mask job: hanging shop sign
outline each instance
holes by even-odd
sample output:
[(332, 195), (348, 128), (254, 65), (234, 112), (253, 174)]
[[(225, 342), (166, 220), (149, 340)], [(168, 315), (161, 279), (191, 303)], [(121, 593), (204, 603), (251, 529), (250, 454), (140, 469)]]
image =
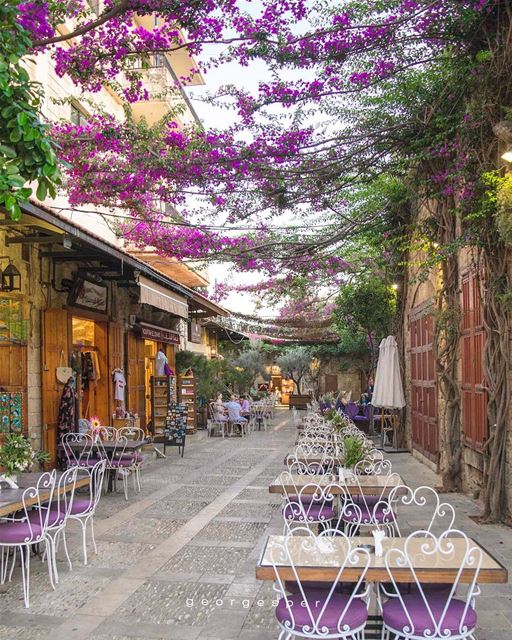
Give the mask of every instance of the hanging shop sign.
[(180, 345), (180, 335), (176, 332), (170, 330), (145, 323), (140, 323), (138, 326), (138, 330), (142, 338), (144, 339), (176, 345)]
[(107, 296), (108, 290), (106, 286), (91, 281), (83, 278), (77, 278), (68, 299), (68, 305), (102, 313), (107, 312)]
[(192, 321), (189, 326), (189, 336), (188, 338), (190, 342), (197, 343), (201, 343), (201, 326), (198, 322)]

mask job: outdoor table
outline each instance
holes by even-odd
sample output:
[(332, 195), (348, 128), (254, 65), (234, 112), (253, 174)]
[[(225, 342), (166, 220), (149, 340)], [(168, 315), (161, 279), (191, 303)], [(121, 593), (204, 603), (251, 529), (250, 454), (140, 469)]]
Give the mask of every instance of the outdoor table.
[[(3, 517), (23, 509), (23, 496), (24, 490), (37, 484), (38, 479), (43, 473), (23, 473), (19, 474), (17, 483), (20, 487), (16, 489), (2, 487), (0, 490), (0, 517)], [(50, 490), (41, 490), (39, 499), (37, 496), (33, 498), (27, 497), (25, 502), (29, 507), (38, 503), (40, 499), (43, 502), (50, 498)], [(89, 483), (89, 476), (80, 477), (79, 475), (76, 482), (76, 488), (87, 486)], [(64, 488), (64, 491), (71, 491), (73, 485), (71, 483)]]
[(306, 493), (315, 493), (315, 485), (324, 486), (328, 486), (332, 484), (332, 495), (340, 495), (345, 487), (349, 492), (356, 492), (360, 495), (365, 495), (372, 496), (376, 495), (384, 497), (388, 495), (391, 490), (398, 486), (406, 484), (398, 474), (394, 474), (389, 478), (384, 475), (359, 475), (358, 480), (359, 484), (353, 483), (347, 483), (351, 476), (350, 475), (343, 480), (339, 480), (335, 476), (329, 475), (306, 475), (292, 474), (293, 483), (284, 486), (278, 476), (269, 486), (269, 492), (288, 495), (306, 486)]
[[(337, 578), (339, 569), (344, 559), (344, 538), (328, 538), (334, 547), (329, 551), (301, 548), (304, 537), (289, 538), (289, 548), (299, 579), (331, 583)], [(461, 538), (446, 538), (447, 543), (453, 544), (454, 552), (449, 557), (445, 554), (424, 554), (421, 550), (421, 545), (425, 544), (425, 539), (419, 538), (409, 542), (410, 555), (415, 573), (421, 583), (443, 583), (452, 584), (456, 579), (461, 566), (466, 548), (465, 540)], [(370, 555), (370, 563), (365, 579), (370, 582), (384, 583), (389, 582), (389, 576), (385, 564), (385, 554), (391, 547), (403, 549), (406, 538), (400, 537), (384, 538), (383, 544), (384, 553), (382, 557)], [(489, 554), (484, 547), (470, 538), (470, 543), (481, 548), (484, 553), (478, 579), (478, 583), (508, 583), (508, 571), (503, 565)], [(272, 545), (284, 543), (285, 536), (271, 535), (266, 539), (256, 567), (256, 578), (262, 580), (275, 580), (275, 574), (271, 556)], [(398, 567), (392, 568), (394, 579), (401, 583), (410, 583), (415, 581), (409, 568)], [(363, 569), (354, 564), (345, 569), (341, 575), (341, 579), (346, 582), (357, 582)], [(283, 581), (296, 579), (290, 563), (285, 561), (278, 565), (278, 571)], [(373, 537), (350, 537), (349, 539), (354, 548), (366, 544), (374, 544)], [(474, 571), (465, 568), (462, 573), (460, 583), (471, 583)]]
[[(117, 449), (120, 454), (124, 449), (124, 453), (133, 453), (149, 442), (148, 438), (141, 440), (128, 440), (125, 445), (119, 446), (119, 444), (112, 440), (108, 441), (109, 440), (102, 441), (103, 447), (107, 454), (112, 453)], [(115, 472), (118, 470), (110, 469), (108, 473), (108, 477), (107, 492), (110, 493), (114, 491), (114, 484)], [(73, 449), (78, 450), (83, 449), (83, 443), (79, 443), (73, 442), (66, 445)], [(98, 444), (95, 442), (93, 446), (98, 450)]]

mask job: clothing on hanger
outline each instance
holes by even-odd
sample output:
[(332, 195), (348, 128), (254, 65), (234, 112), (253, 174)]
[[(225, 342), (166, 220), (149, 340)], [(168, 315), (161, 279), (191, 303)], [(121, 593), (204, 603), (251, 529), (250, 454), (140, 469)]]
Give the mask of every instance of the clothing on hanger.
[(119, 369), (115, 369), (113, 372), (114, 396), (114, 399), (123, 403), (123, 405), (125, 401), (125, 397), (126, 381), (123, 371)]

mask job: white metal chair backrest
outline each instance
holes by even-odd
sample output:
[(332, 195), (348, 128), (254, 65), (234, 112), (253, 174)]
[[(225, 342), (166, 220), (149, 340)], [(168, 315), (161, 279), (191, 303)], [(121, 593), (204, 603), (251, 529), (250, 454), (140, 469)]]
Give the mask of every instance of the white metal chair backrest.
[[(385, 554), (385, 565), (390, 579), (393, 595), (398, 598), (408, 620), (406, 638), (475, 638), (466, 624), (467, 615), (473, 604), (474, 597), (479, 593), (478, 578), (483, 559), (483, 551), (462, 532), (453, 528), (446, 531), (438, 537), (427, 531), (417, 531), (408, 536), (402, 548), (398, 546), (391, 547)], [(416, 571), (418, 558), (424, 562), (431, 558), (433, 566), (442, 567), (444, 562), (455, 565), (455, 579), (447, 585), (447, 590), (437, 592), (434, 599)], [(395, 572), (398, 568), (402, 574), (405, 569), (410, 571), (417, 596), (413, 602), (404, 596), (396, 581)], [(447, 621), (452, 610), (451, 605), (455, 599), (464, 606), (462, 610), (458, 609), (457, 619), (461, 619), (457, 631), (453, 634), (453, 620)], [(418, 617), (412, 609), (418, 610), (418, 597), (424, 606), (420, 629), (418, 624)], [(460, 580), (465, 573), (465, 584)], [(468, 573), (471, 579), (467, 583)], [(435, 601), (435, 612), (432, 605)]]
[(320, 473), (320, 469), (324, 469), (324, 472), (332, 472), (335, 464), (335, 451), (331, 446), (325, 447), (311, 447), (304, 445), (297, 445), (295, 449), (292, 453), (295, 457), (305, 463), (308, 467), (312, 469), (316, 467)]
[(146, 437), (143, 429), (139, 427), (128, 426), (117, 429), (117, 438), (122, 437), (126, 437), (130, 441), (143, 441)]
[[(53, 496), (53, 502), (48, 503), (52, 505), (52, 509), (56, 509), (59, 514), (61, 514), (61, 518), (58, 524), (60, 525), (64, 524), (71, 511), (75, 494), (78, 471), (83, 469), (83, 467), (75, 466), (69, 468), (58, 477), (56, 483)], [(52, 523), (54, 527), (58, 523)]]
[(94, 446), (92, 435), (85, 433), (79, 433), (71, 432), (63, 435), (61, 440), (68, 467), (77, 466), (87, 466), (92, 454)]
[[(120, 435), (115, 440), (105, 441), (99, 439), (97, 443), (100, 458), (106, 461), (106, 469), (117, 468), (116, 460), (117, 462), (124, 456), (128, 442), (127, 437)], [(107, 448), (105, 445), (107, 442), (110, 446)]]
[(85, 505), (83, 512), (72, 514), (75, 516), (82, 516), (92, 514), (94, 514), (97, 505), (101, 497), (103, 481), (105, 473), (107, 461), (103, 459), (100, 460), (92, 467), (85, 469), (89, 477), (88, 492), (89, 499), (84, 501)]
[(340, 509), (339, 521), (344, 520), (347, 524), (346, 532), (350, 535), (354, 535), (362, 527), (384, 529), (388, 536), (392, 536), (396, 530), (395, 503), (390, 501), (389, 496), (394, 487), (399, 486), (400, 476), (395, 473), (382, 476), (383, 480), (378, 487), (375, 487), (373, 495), (368, 495), (367, 490), (363, 485), (361, 481), (362, 476), (358, 474), (344, 470), (342, 478), (338, 482), (344, 489), (347, 497)]
[(307, 476), (301, 476), (308, 479), (307, 481), (298, 485), (293, 474), (288, 471), (283, 471), (279, 477), (283, 490), (282, 492), (285, 498), (285, 506), (283, 510), (283, 516), (285, 531), (287, 532), (295, 529), (299, 526), (306, 526), (320, 522), (326, 522), (330, 523), (330, 518), (326, 518), (326, 514), (325, 507), (331, 506), (331, 501), (324, 495), (324, 488), (319, 483)]
[(388, 459), (373, 459), (370, 454), (369, 456), (358, 462), (354, 467), (354, 473), (357, 475), (390, 475), (392, 472), (392, 462)]
[[(38, 477), (37, 482), (34, 486), (24, 489), (21, 500), (22, 506), (23, 520), (27, 523), (28, 531), (24, 543), (33, 543), (43, 539), (48, 528), (50, 510), (45, 507), (47, 503), (51, 503), (54, 493), (56, 482), (56, 470), (43, 473)], [(35, 508), (37, 516), (34, 518), (29, 518), (29, 514)]]
[[(446, 531), (454, 528), (456, 515), (454, 507), (450, 504), (446, 502), (441, 502), (439, 494), (434, 488), (427, 486), (421, 486), (414, 489), (404, 485), (391, 489), (389, 496), (389, 502), (395, 506), (396, 511), (402, 507), (421, 507), (421, 514), (425, 516), (425, 524), (422, 528), (425, 532), (439, 535)], [(399, 536), (403, 536), (405, 532), (401, 531), (400, 520), (397, 516), (396, 523), (397, 532)]]
[(109, 426), (101, 426), (97, 431), (100, 439), (104, 441), (115, 441), (117, 438), (117, 429), (113, 427)]
[[(363, 589), (362, 588), (370, 562), (370, 555), (367, 550), (353, 547), (346, 535), (339, 531), (335, 535), (315, 534), (307, 528), (303, 527), (296, 530), (299, 535), (287, 534), (283, 541), (273, 542), (269, 552), (278, 589), (285, 603), (288, 613), (287, 630), (291, 636), (296, 628), (301, 636), (315, 638), (329, 637), (354, 638), (358, 637), (350, 627), (345, 626), (344, 620), (355, 599), (368, 600), (370, 585)], [(312, 557), (332, 558), (332, 567), (339, 567), (332, 583), (326, 583), (324, 593), (308, 589), (299, 576), (299, 569), (307, 556)], [(328, 635), (324, 624), (324, 614), (330, 608), (343, 572), (347, 569), (356, 567), (360, 573), (360, 577), (354, 584), (351, 594), (336, 607), (335, 632)], [(293, 604), (286, 587), (286, 583), (281, 574), (283, 566), (291, 573), (299, 591), (300, 607), (294, 609)], [(320, 608), (313, 603), (321, 599)], [(295, 617), (300, 608), (300, 621)]]

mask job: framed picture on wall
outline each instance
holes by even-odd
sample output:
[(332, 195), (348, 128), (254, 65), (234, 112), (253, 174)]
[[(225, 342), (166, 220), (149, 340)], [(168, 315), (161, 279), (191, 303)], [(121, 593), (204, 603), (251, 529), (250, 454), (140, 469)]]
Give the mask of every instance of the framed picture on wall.
[(107, 313), (107, 306), (108, 290), (105, 285), (93, 282), (84, 278), (77, 278), (68, 299), (68, 304), (72, 306), (103, 313)]

